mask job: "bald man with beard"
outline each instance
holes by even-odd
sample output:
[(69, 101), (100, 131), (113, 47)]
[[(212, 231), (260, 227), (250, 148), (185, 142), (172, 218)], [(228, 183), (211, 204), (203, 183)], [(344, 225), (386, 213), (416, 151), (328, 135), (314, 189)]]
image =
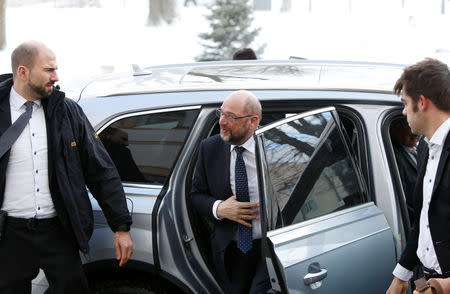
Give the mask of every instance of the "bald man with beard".
[[(261, 226), (259, 208), (259, 190), (256, 166), (254, 133), (258, 126), (262, 115), (261, 105), (257, 98), (249, 91), (241, 90), (232, 93), (225, 99), (221, 107), (215, 111), (219, 118), (220, 134), (205, 139), (201, 144), (194, 176), (192, 189), (190, 195), (193, 206), (203, 217), (213, 223), (214, 231), (211, 237), (211, 244), (213, 260), (223, 288), (225, 293), (266, 293), (270, 288), (270, 283), (265, 262), (261, 256)], [(246, 199), (240, 194), (247, 195), (248, 199)], [(240, 186), (245, 186), (244, 190)]]
[[(7, 150), (0, 158), (0, 214), (3, 218), (0, 243), (0, 294), (31, 293), (31, 281), (37, 276), (39, 269), (43, 270), (49, 283), (49, 293), (89, 293), (88, 284), (82, 268), (79, 250), (85, 254), (89, 252), (89, 239), (93, 232), (93, 213), (86, 185), (102, 208), (109, 225), (114, 232), (114, 244), (119, 266), (125, 264), (131, 256), (133, 247), (130, 232), (131, 218), (118, 172), (80, 106), (54, 86), (58, 81), (56, 57), (52, 50), (40, 42), (28, 41), (17, 47), (11, 57), (13, 76), (0, 83), (0, 150)], [(14, 136), (2, 136), (6, 133)]]

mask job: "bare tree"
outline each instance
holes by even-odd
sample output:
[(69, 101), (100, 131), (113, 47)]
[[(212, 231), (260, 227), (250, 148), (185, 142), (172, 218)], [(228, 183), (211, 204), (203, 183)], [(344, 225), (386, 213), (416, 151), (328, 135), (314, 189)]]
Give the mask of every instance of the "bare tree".
[(5, 29), (6, 23), (5, 19), (6, 17), (6, 12), (5, 14), (6, 6), (6, 0), (0, 0), (0, 49), (2, 49), (5, 47), (6, 43), (6, 27)]
[(176, 14), (176, 0), (149, 0), (149, 10), (147, 24), (150, 26), (158, 26), (163, 21), (169, 24), (172, 23), (175, 18)]

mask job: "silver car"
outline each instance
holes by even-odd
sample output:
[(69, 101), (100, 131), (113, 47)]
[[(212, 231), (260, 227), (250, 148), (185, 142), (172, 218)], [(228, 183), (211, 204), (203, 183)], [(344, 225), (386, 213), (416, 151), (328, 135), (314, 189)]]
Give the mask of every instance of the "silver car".
[(390, 123), (401, 115), (402, 106), (399, 98), (392, 94), (393, 85), (402, 72), (402, 65), (291, 60), (287, 61), (234, 61), (151, 67), (128, 74), (104, 76), (88, 84), (76, 98), (102, 139), (121, 175), (133, 221), (131, 232), (135, 247), (132, 259), (122, 268), (118, 267), (112, 242), (113, 236), (97, 203), (91, 198), (95, 216), (95, 231), (90, 243), (90, 254), (81, 256), (94, 293), (223, 293), (216, 277), (209, 249), (210, 225), (192, 209), (189, 199), (189, 192), (198, 149), (201, 140), (218, 132), (218, 119), (214, 113), (231, 90), (246, 89), (252, 91), (261, 101), (263, 108), (263, 120), (256, 134), (263, 240), (263, 252), (271, 279), (272, 293), (384, 293), (392, 279), (392, 271), (406, 242), (410, 225), (402, 186), (389, 134)]

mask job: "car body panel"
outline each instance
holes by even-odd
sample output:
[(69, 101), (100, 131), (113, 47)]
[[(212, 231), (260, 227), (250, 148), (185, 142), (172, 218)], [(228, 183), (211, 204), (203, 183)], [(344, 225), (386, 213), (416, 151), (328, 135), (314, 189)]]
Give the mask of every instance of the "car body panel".
[[(192, 224), (192, 213), (188, 198), (191, 180), (200, 141), (210, 135), (217, 120), (213, 112), (232, 91), (242, 89), (251, 90), (261, 102), (264, 112), (299, 113), (333, 105), (340, 114), (347, 113), (358, 123), (357, 143), (361, 145), (358, 165), (363, 171), (368, 198), (360, 205), (331, 213), (281, 229), (272, 227), (267, 233), (267, 241), (277, 255), (267, 254), (269, 271), (276, 275), (280, 270), (284, 272), (278, 284), (273, 284), (274, 289), (287, 289), (293, 293), (313, 293), (312, 289), (304, 285), (303, 280), (311, 263), (318, 262), (329, 273), (315, 293), (357, 293), (347, 286), (353, 281), (345, 279), (356, 276), (370, 285), (377, 280), (381, 281), (374, 289), (381, 290), (385, 285), (405, 243), (403, 224), (389, 167), (382, 130), (387, 115), (393, 111), (401, 113), (401, 100), (391, 92), (396, 79), (400, 76), (403, 66), (376, 63), (318, 61), (230, 61), (161, 66), (148, 68), (138, 75), (128, 73), (107, 75), (89, 83), (76, 98), (99, 135), (109, 126), (122, 119), (147, 113), (160, 113), (190, 109), (198, 109), (198, 116), (183, 142), (174, 142), (181, 148), (174, 164), (165, 166), (171, 170), (165, 182), (161, 184), (123, 182), (128, 204), (133, 217), (131, 232), (135, 247), (132, 260), (151, 266), (153, 275), (176, 284), (187, 293), (220, 293), (221, 289), (216, 280), (213, 266), (205, 254), (205, 247)], [(114, 259), (113, 236), (96, 201), (91, 196), (95, 218), (94, 234), (90, 242), (91, 253), (81, 256), (86, 265)], [(158, 135), (147, 140), (158, 143)], [(363, 267), (370, 262), (372, 267), (368, 270)], [(169, 158), (163, 156), (159, 159), (162, 163)], [(125, 266), (124, 270), (140, 270)], [(384, 256), (378, 260), (373, 259), (378, 255)], [(362, 289), (358, 282), (355, 289)], [(367, 256), (359, 260), (353, 257)], [(109, 268), (101, 271), (108, 274)]]
[[(372, 204), (368, 203), (345, 211), (337, 212), (331, 215), (307, 221), (287, 230), (282, 229), (268, 232), (268, 237), (273, 245), (275, 253), (282, 265), (289, 293), (357, 293), (380, 293), (386, 290), (392, 277), (391, 270), (395, 265), (395, 249), (390, 229), (381, 211)], [(314, 262), (318, 262), (320, 266), (328, 271), (328, 275), (319, 288), (314, 289), (304, 284), (303, 280), (308, 272), (308, 266)]]

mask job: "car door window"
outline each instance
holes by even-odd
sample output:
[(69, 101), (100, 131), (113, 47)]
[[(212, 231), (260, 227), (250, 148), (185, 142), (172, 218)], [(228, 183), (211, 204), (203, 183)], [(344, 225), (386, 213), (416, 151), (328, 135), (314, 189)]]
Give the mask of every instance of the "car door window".
[(263, 159), (265, 186), (270, 191), (267, 203), (272, 219), (272, 228), (283, 227), (317, 217), (362, 203), (366, 191), (350, 150), (344, 145), (344, 138), (339, 130), (338, 115), (330, 109), (329, 111), (314, 113), (310, 115), (297, 115), (267, 129), (262, 129), (257, 132)]
[(199, 108), (175, 111), (142, 113), (129, 116), (116, 120), (101, 131), (99, 135), (103, 143), (119, 172), (122, 181), (154, 184), (159, 185), (163, 185), (169, 175), (177, 157), (198, 114)]

